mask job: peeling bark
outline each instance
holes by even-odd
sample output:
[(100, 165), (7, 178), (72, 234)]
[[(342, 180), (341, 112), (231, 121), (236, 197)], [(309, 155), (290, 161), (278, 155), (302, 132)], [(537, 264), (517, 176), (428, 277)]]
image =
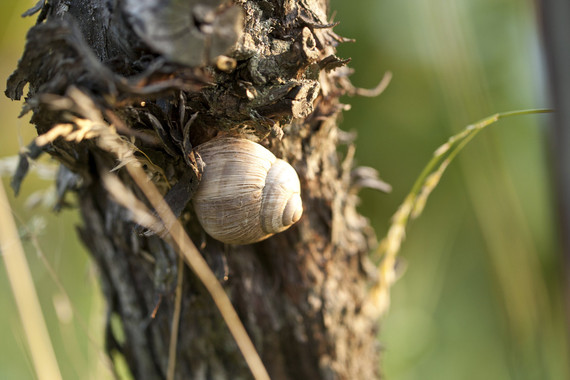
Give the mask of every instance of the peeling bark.
[[(135, 145), (150, 177), (165, 194), (172, 185), (177, 189), (169, 202), (178, 211), (187, 231), (224, 286), (273, 379), (377, 379), (379, 350), (376, 338), (377, 320), (363, 311), (367, 288), (375, 274), (366, 256), (376, 242), (367, 220), (355, 212), (357, 184), (373, 182), (371, 171), (353, 169), (351, 153), (342, 158), (336, 147), (352, 143), (340, 140), (337, 119), (344, 106), (338, 101), (341, 95), (352, 92), (345, 61), (335, 56), (335, 46), (345, 40), (334, 33), (327, 17), (328, 1), (300, 0), (235, 1), (231, 4), (204, 0), (55, 0), (46, 2), (35, 25), (28, 34), (25, 52), (14, 74), (9, 78), (6, 96), (20, 100), (25, 84), (30, 83), (24, 111), (33, 111), (32, 121), (41, 135), (79, 113), (68, 95), (72, 85), (88, 95), (108, 122)], [(166, 379), (170, 334), (174, 304), (173, 290), (177, 271), (177, 254), (159, 237), (141, 233), (129, 212), (115, 203), (101, 182), (101, 175), (117, 165), (116, 158), (89, 141), (76, 142), (59, 139), (43, 148), (63, 163), (57, 188), (62, 198), (66, 191), (77, 192), (83, 223), (78, 232), (98, 265), (103, 290), (108, 303), (108, 316), (117, 315), (122, 322), (126, 338), (120, 342), (108, 325), (106, 336), (108, 352), (123, 354), (136, 379)], [(304, 215), (297, 225), (262, 242), (245, 246), (227, 246), (205, 235), (187, 201), (197, 180), (192, 169), (191, 148), (220, 133), (253, 138), (296, 168), (301, 180)], [(247, 379), (252, 376), (209, 295), (190, 272), (185, 277), (177, 352), (176, 379)], [(119, 169), (120, 180), (141, 197), (129, 177)], [(150, 317), (160, 300), (156, 317)], [(25, 168), (18, 173), (18, 185)]]

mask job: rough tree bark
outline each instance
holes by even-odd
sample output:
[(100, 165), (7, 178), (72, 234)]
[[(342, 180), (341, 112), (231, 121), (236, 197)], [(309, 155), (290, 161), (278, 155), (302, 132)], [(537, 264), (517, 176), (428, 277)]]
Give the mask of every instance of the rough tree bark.
[[(375, 274), (366, 256), (376, 241), (367, 221), (355, 211), (358, 188), (375, 181), (369, 170), (354, 170), (352, 161), (353, 147), (349, 137), (336, 126), (343, 107), (338, 97), (355, 91), (347, 78), (346, 61), (335, 57), (335, 46), (344, 40), (332, 31), (327, 0), (236, 0), (230, 3), (204, 0), (49, 0), (28, 12), (40, 11), (37, 24), (29, 31), (25, 52), (14, 74), (9, 78), (6, 95), (20, 100), (25, 84), (30, 83), (24, 110), (33, 112), (32, 121), (40, 135), (75, 117), (85, 118), (72, 95), (74, 88), (89, 96), (110, 126), (137, 148), (137, 158), (146, 163), (147, 173), (165, 194), (172, 185), (169, 203), (179, 213), (186, 229), (229, 294), (272, 379), (377, 379), (379, 350), (376, 339), (377, 319), (366, 311), (367, 288)], [(65, 192), (76, 192), (83, 223), (78, 232), (98, 265), (109, 316), (116, 315), (121, 320), (125, 339), (120, 341), (109, 324), (106, 333), (107, 348), (111, 355), (123, 354), (135, 379), (162, 379), (166, 376), (176, 274), (178, 269), (176, 251), (158, 236), (142, 232), (130, 213), (116, 203), (102, 183), (101, 176), (117, 166), (117, 158), (91, 140), (58, 138), (40, 149), (35, 142), (24, 156), (14, 181), (16, 189), (25, 173), (27, 159), (45, 151), (63, 163), (57, 181), (62, 206)], [(204, 234), (186, 200), (198, 181), (189, 156), (191, 148), (219, 134), (240, 135), (257, 141), (294, 166), (301, 179), (304, 215), (297, 225), (260, 243), (244, 246), (227, 246)], [(246, 379), (252, 376), (209, 295), (189, 270), (185, 277), (177, 352), (176, 379)], [(142, 197), (126, 173), (115, 170), (126, 186)], [(339, 143), (350, 146), (344, 155), (337, 150)]]

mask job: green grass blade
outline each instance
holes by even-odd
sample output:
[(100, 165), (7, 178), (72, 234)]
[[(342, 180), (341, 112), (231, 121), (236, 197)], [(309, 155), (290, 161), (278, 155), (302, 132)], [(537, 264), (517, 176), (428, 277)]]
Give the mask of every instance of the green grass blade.
[(503, 118), (516, 116), (554, 112), (550, 109), (529, 109), (497, 113), (468, 126), (462, 131), (448, 139), (448, 141), (435, 150), (432, 158), (424, 168), (414, 183), (411, 190), (393, 216), (387, 235), (382, 241), (375, 253), (375, 257), (381, 260), (378, 269), (378, 281), (372, 288), (370, 292), (369, 303), (372, 312), (381, 315), (388, 309), (390, 302), (390, 288), (397, 278), (395, 269), (396, 259), (405, 236), (405, 231), (409, 220), (416, 218), (421, 214), (427, 202), (429, 196), (438, 184), (443, 174), (449, 165), (468, 143), (482, 130)]

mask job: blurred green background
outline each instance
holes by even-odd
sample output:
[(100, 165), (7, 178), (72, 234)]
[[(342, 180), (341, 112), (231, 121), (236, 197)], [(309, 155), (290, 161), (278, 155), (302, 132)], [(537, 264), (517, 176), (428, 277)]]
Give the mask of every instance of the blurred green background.
[[(388, 380), (437, 379), (570, 379), (562, 287), (562, 277), (546, 141), (549, 117), (542, 115), (506, 119), (480, 133), (452, 165), (429, 200), (423, 215), (411, 224), (401, 254), (408, 269), (392, 290), (392, 307), (382, 323), (379, 338), (383, 347), (382, 370)], [(377, 98), (346, 98), (353, 108), (344, 114), (342, 129), (357, 132), (357, 160), (360, 165), (376, 167), (394, 190), (389, 195), (363, 190), (361, 212), (369, 217), (380, 239), (386, 233), (390, 218), (435, 150), (447, 138), (469, 124), (496, 112), (547, 106), (544, 70), (535, 11), (531, 0), (359, 0), (349, 1), (333, 0), (331, 6), (341, 24), (334, 31), (357, 42), (339, 46), (339, 56), (352, 58), (353, 82), (358, 87), (373, 87), (388, 69), (395, 75), (387, 91)], [(75, 309), (70, 318), (69, 307), (28, 238), (23, 240), (64, 378), (101, 379), (110, 377), (102, 356), (102, 325), (105, 311), (96, 280), (96, 272), (74, 233), (79, 217), (73, 210), (54, 215), (41, 206), (31, 209), (24, 204), (32, 195), (53, 185), (33, 172), (25, 181), (19, 198), (10, 197), (17, 216), (35, 231), (43, 251), (70, 296)], [(0, 379), (28, 379), (34, 376), (21, 325), (2, 264), (0, 280)], [(0, 4), (0, 78), (8, 78), (23, 50), (25, 32), (35, 21), (18, 16), (36, 1), (3, 0)], [(27, 118), (17, 119), (21, 104), (0, 96), (0, 113), (3, 119), (0, 158), (13, 156), (36, 135)], [(0, 170), (8, 168), (9, 160), (1, 160)]]

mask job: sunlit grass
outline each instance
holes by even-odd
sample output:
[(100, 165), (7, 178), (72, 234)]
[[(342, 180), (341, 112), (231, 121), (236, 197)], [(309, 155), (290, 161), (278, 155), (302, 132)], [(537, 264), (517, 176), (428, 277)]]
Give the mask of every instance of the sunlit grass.
[(387, 234), (380, 244), (374, 256), (382, 259), (378, 268), (378, 281), (370, 292), (370, 298), (374, 313), (382, 315), (388, 310), (390, 302), (390, 289), (398, 277), (396, 259), (405, 238), (406, 228), (409, 221), (420, 216), (425, 207), (428, 198), (440, 181), (445, 171), (453, 160), (470, 141), (483, 129), (503, 118), (515, 116), (554, 112), (548, 109), (534, 109), (530, 110), (511, 111), (496, 114), (468, 126), (461, 132), (453, 136), (445, 143), (435, 150), (433, 156), (416, 180), (410, 191), (394, 215)]

